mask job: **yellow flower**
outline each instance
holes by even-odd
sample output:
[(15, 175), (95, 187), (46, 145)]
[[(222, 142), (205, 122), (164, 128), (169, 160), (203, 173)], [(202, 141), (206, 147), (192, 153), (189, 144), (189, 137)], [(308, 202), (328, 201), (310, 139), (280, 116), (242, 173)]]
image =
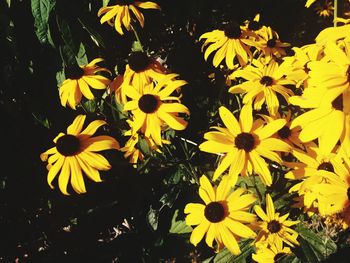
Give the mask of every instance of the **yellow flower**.
[(271, 137), (287, 123), (284, 119), (277, 119), (263, 126), (262, 119), (253, 122), (252, 109), (251, 104), (246, 104), (242, 109), (240, 115), (239, 122), (229, 110), (223, 106), (219, 108), (219, 114), (226, 127), (211, 127), (217, 131), (212, 131), (205, 133), (204, 137), (207, 141), (203, 142), (199, 147), (201, 151), (218, 154), (222, 154), (222, 159), (213, 176), (214, 181), (229, 168), (229, 175), (250, 175), (254, 172), (259, 175), (264, 184), (268, 185), (272, 185), (272, 178), (267, 164), (264, 158), (280, 163), (283, 162), (276, 151), (288, 152), (291, 148), (288, 144), (276, 138)]
[[(123, 81), (115, 92), (117, 101), (122, 103), (126, 103), (127, 99), (125, 90), (130, 86), (132, 86), (140, 92), (143, 87), (153, 81), (157, 82), (164, 78), (167, 73), (168, 73), (167, 69), (162, 66), (159, 62), (154, 59), (150, 57), (144, 52), (134, 52), (130, 54), (123, 77)], [(174, 75), (173, 74), (174, 78), (178, 75)]]
[(257, 41), (256, 47), (257, 49), (262, 51), (262, 52), (268, 61), (269, 60), (274, 57), (280, 58), (281, 57), (286, 55), (285, 48), (290, 46), (290, 44), (288, 43), (282, 42), (279, 38), (279, 36), (276, 31), (275, 31), (270, 27), (263, 26), (257, 33), (259, 37)]
[(292, 129), (290, 128), (292, 112), (289, 110), (286, 115), (287, 116), (283, 116), (278, 112), (275, 119), (267, 115), (260, 115), (265, 121), (270, 122), (276, 119), (276, 118), (279, 119), (283, 118), (286, 120), (286, 124), (279, 130), (277, 131), (276, 136), (278, 138), (289, 144), (293, 149), (293, 147), (297, 147), (300, 149), (304, 149), (306, 145), (302, 143), (299, 138), (300, 130), (299, 126)]
[(260, 110), (265, 101), (269, 112), (271, 116), (276, 116), (279, 108), (279, 101), (277, 95), (278, 92), (287, 102), (290, 96), (295, 94), (288, 88), (284, 87), (284, 85), (295, 84), (295, 81), (286, 77), (283, 70), (283, 65), (281, 68), (276, 61), (272, 60), (267, 64), (262, 63), (261, 61), (255, 60), (253, 65), (249, 65), (242, 69), (236, 71), (230, 75), (230, 78), (235, 78), (239, 77), (248, 81), (246, 81), (231, 87), (229, 90), (230, 93), (244, 93), (243, 104), (253, 103), (255, 110)]
[(331, 42), (335, 43), (336, 42), (339, 40), (344, 39), (349, 39), (349, 35), (350, 25), (342, 25), (344, 26), (330, 27), (326, 28), (319, 33), (316, 37), (316, 43), (324, 45), (325, 44)]
[(318, 147), (313, 143), (313, 145), (306, 147), (306, 153), (299, 150), (294, 149), (292, 153), (300, 162), (285, 162), (284, 165), (292, 169), (292, 170), (285, 174), (285, 178), (293, 180), (302, 180), (290, 188), (289, 192), (297, 192), (302, 198), (301, 203), (308, 209), (318, 208), (317, 198), (318, 200), (318, 196), (315, 191), (311, 191), (309, 186), (323, 182), (325, 181), (323, 175), (335, 172), (340, 173), (344, 173), (346, 169), (341, 160), (339, 155), (334, 152), (327, 154), (322, 153)]
[(308, 87), (308, 83), (307, 81), (309, 77), (308, 73), (309, 73), (310, 69), (308, 68), (308, 64), (312, 59), (308, 53), (308, 52), (307, 48), (300, 48), (294, 47), (291, 49), (295, 52), (293, 56), (284, 57), (283, 59), (284, 69), (284, 73), (288, 79), (292, 79), (297, 82), (296, 83), (295, 85), (298, 89), (302, 84), (304, 89)]
[(189, 111), (187, 107), (180, 103), (179, 97), (173, 96), (172, 95), (174, 91), (187, 83), (183, 80), (172, 80), (178, 75), (174, 74), (168, 74), (154, 86), (154, 83), (150, 83), (143, 88), (139, 90), (131, 86), (126, 89), (126, 94), (131, 100), (124, 105), (124, 111), (131, 111), (133, 117), (132, 136), (139, 130), (147, 137), (150, 138), (158, 145), (162, 145), (161, 131), (169, 126), (171, 128), (175, 130), (185, 130), (187, 123), (179, 114), (185, 114), (189, 115)]
[(289, 247), (284, 247), (281, 239), (276, 239), (274, 244), (260, 244), (261, 242), (256, 243), (257, 250), (256, 253), (252, 253), (252, 258), (255, 262), (260, 263), (273, 263), (277, 262), (292, 253)]
[[(309, 189), (317, 194), (318, 207), (319, 211), (322, 216), (330, 215), (338, 213), (343, 213), (349, 217), (349, 213), (345, 213), (350, 207), (350, 171), (348, 167), (345, 170), (337, 171), (339, 173), (330, 173), (332, 172), (322, 174), (325, 180), (315, 184), (308, 186)], [(345, 221), (348, 223), (350, 218), (345, 218)]]
[(84, 66), (80, 66), (74, 65), (65, 69), (65, 74), (67, 79), (63, 82), (59, 89), (59, 94), (62, 106), (66, 107), (67, 105), (73, 109), (76, 109), (76, 105), (80, 103), (83, 96), (90, 100), (94, 99), (94, 96), (90, 89), (91, 88), (100, 90), (102, 89), (106, 89), (110, 81), (109, 79), (96, 73), (103, 71), (110, 73), (107, 69), (97, 66), (96, 64), (104, 60), (100, 58), (96, 58), (88, 64)]
[(95, 182), (101, 182), (99, 170), (109, 170), (111, 167), (107, 159), (97, 152), (111, 149), (119, 150), (119, 143), (112, 137), (103, 135), (92, 137), (98, 128), (99, 128), (107, 123), (102, 120), (96, 120), (92, 122), (82, 131), (86, 116), (84, 115), (78, 115), (73, 122), (67, 129), (67, 134), (61, 133), (54, 139), (55, 147), (51, 148), (40, 155), (41, 161), (48, 161), (47, 169), (49, 170), (47, 179), (49, 186), (53, 188), (52, 182), (58, 173), (58, 185), (62, 193), (68, 195), (67, 188), (69, 180), (74, 191), (78, 193), (85, 193), (86, 191), (85, 184), (83, 178), (83, 173)]
[(187, 204), (184, 210), (186, 217), (186, 225), (197, 225), (193, 231), (190, 238), (190, 242), (196, 246), (206, 234), (205, 240), (208, 246), (213, 247), (214, 238), (217, 244), (217, 251), (221, 250), (224, 246), (235, 255), (239, 255), (241, 251), (237, 242), (237, 238), (254, 238), (256, 235), (251, 228), (246, 225), (256, 221), (256, 216), (248, 212), (252, 204), (256, 201), (256, 197), (252, 194), (246, 193), (246, 190), (242, 188), (237, 188), (230, 194), (231, 186), (236, 184), (237, 178), (231, 179), (227, 176), (223, 177), (218, 187), (213, 187), (205, 175), (200, 178), (200, 183), (199, 194), (205, 204), (193, 203)]
[(322, 4), (318, 4), (315, 9), (317, 13), (320, 17), (325, 17), (323, 18), (329, 17), (333, 15), (333, 10), (334, 10), (332, 2), (327, 0)]
[[(331, 59), (332, 61), (325, 60), (321, 61), (314, 61), (309, 63), (308, 66), (310, 70), (309, 74), (310, 78), (309, 82), (310, 86), (314, 86), (316, 88), (334, 89), (338, 90), (336, 97), (344, 93), (344, 95), (349, 96), (347, 93), (350, 88), (350, 47), (350, 43), (344, 42), (346, 53), (341, 48), (334, 43), (327, 43), (324, 50), (325, 54), (325, 58)], [(347, 111), (350, 112), (348, 109), (350, 106), (346, 106)], [(347, 100), (346, 105), (350, 103)]]
[(206, 48), (204, 55), (205, 60), (207, 60), (210, 54), (216, 50), (217, 50), (213, 58), (213, 63), (214, 67), (218, 67), (224, 59), (226, 64), (229, 69), (235, 69), (235, 57), (238, 61), (241, 66), (245, 66), (252, 57), (252, 54), (249, 47), (254, 45), (254, 41), (248, 39), (249, 36), (254, 36), (254, 33), (237, 24), (231, 23), (225, 25), (224, 30), (215, 30), (202, 34), (199, 39), (206, 39), (202, 47), (202, 52)]
[[(249, 30), (255, 32), (255, 33), (259, 32), (259, 31), (262, 27), (263, 26), (260, 22), (260, 13), (256, 14), (253, 20), (251, 21), (248, 20), (244, 21), (244, 28), (245, 30)], [(256, 36), (257, 38), (257, 35)]]
[(124, 156), (125, 158), (129, 158), (129, 162), (134, 165), (133, 166), (135, 169), (137, 166), (138, 160), (144, 161), (144, 156), (142, 153), (136, 146), (138, 142), (139, 138), (139, 134), (136, 133), (135, 135), (131, 136), (127, 142), (125, 144), (120, 150), (122, 152), (124, 152)]
[(263, 241), (267, 241), (271, 245), (281, 241), (293, 247), (300, 244), (297, 240), (298, 233), (294, 230), (289, 227), (299, 223), (299, 221), (295, 221), (287, 220), (289, 213), (282, 216), (277, 212), (275, 212), (274, 204), (271, 197), (268, 193), (266, 196), (266, 214), (260, 206), (256, 205), (254, 207), (255, 212), (262, 221), (258, 222), (260, 230), (256, 239), (256, 242)]
[(144, 26), (144, 15), (140, 12), (138, 8), (149, 9), (160, 9), (159, 5), (153, 2), (149, 1), (143, 2), (139, 1), (127, 0), (115, 0), (116, 5), (108, 6), (100, 8), (98, 12), (98, 16), (102, 16), (100, 20), (101, 24), (106, 22), (110, 25), (114, 27), (117, 32), (122, 35), (124, 34), (122, 27), (122, 24), (128, 31), (132, 30), (132, 22), (135, 17), (143, 28)]
[(305, 89), (302, 96), (294, 96), (289, 98), (290, 104), (297, 105), (303, 108), (311, 108), (311, 109), (300, 115), (293, 120), (290, 126), (292, 129), (299, 126), (302, 129), (299, 136), (302, 142), (309, 142), (318, 138), (319, 147), (324, 154), (330, 153), (341, 138), (342, 133), (345, 132), (346, 120), (347, 120), (346, 115), (344, 112), (344, 104), (349, 104), (344, 100), (350, 98), (350, 94), (348, 91), (345, 96), (338, 96), (339, 92), (337, 89), (314, 88), (310, 87)]

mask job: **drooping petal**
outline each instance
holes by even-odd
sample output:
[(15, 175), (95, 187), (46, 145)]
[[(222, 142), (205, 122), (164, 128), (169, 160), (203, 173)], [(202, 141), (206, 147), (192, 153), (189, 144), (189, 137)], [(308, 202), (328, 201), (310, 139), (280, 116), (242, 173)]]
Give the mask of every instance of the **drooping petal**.
[(205, 220), (200, 224), (193, 230), (191, 235), (190, 237), (190, 241), (195, 247), (201, 241), (205, 234), (208, 230), (210, 224), (209, 221)]
[(79, 134), (81, 131), (83, 127), (86, 117), (86, 115), (78, 115), (74, 120), (72, 124), (67, 128), (67, 134), (75, 135), (75, 136)]

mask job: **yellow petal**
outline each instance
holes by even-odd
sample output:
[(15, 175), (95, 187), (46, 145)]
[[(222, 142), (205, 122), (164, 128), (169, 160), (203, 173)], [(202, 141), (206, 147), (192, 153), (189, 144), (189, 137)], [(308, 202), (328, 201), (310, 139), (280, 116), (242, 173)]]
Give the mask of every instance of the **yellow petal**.
[(240, 126), (237, 120), (234, 116), (228, 109), (223, 106), (222, 105), (219, 109), (219, 114), (223, 122), (230, 132), (235, 136), (241, 132)]
[(70, 194), (67, 192), (67, 188), (68, 182), (70, 178), (71, 172), (70, 163), (67, 159), (71, 157), (66, 157), (64, 160), (60, 175), (59, 174), (58, 181), (59, 188), (63, 194), (68, 195)]
[(205, 220), (200, 224), (193, 230), (191, 235), (190, 237), (190, 241), (195, 247), (201, 241), (204, 236), (204, 235), (208, 230), (210, 224), (209, 221)]
[(85, 121), (86, 117), (86, 115), (78, 115), (74, 120), (72, 124), (67, 128), (67, 134), (76, 135), (78, 135), (81, 131)]
[(239, 121), (241, 125), (242, 129), (242, 132), (250, 132), (253, 124), (252, 107), (250, 104), (247, 104), (242, 107), (240, 115), (240, 119)]

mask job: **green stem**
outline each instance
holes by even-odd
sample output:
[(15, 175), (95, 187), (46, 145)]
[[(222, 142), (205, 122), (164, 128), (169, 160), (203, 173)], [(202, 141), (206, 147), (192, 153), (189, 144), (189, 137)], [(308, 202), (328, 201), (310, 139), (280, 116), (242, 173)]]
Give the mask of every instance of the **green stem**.
[(334, 27), (337, 27), (337, 23), (338, 11), (338, 0), (334, 0)]
[(132, 26), (132, 30), (134, 33), (136, 40), (139, 44), (142, 52), (144, 52), (144, 50), (142, 44), (142, 43), (136, 30), (132, 25), (131, 28)]
[[(117, 119), (117, 117), (116, 117), (114, 108), (113, 103), (113, 97), (111, 93), (110, 95), (110, 105), (109, 105), (111, 109), (112, 113), (113, 120), (116, 121)], [(110, 106), (111, 104), (112, 106), (113, 107)]]

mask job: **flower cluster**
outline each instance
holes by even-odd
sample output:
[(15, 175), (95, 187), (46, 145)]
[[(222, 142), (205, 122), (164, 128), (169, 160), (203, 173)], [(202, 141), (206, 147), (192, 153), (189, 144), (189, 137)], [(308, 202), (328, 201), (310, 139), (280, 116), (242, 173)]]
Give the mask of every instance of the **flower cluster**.
[[(224, 78), (223, 89), (231, 103), (234, 98), (238, 105), (220, 103), (215, 109), (216, 123), (203, 133), (203, 141), (194, 145), (198, 154), (210, 156), (216, 155), (218, 162), (206, 171), (191, 169), (191, 178), (185, 184), (196, 184), (202, 203), (189, 203), (184, 207), (185, 225), (195, 226), (190, 236), (190, 242), (196, 247), (205, 236), (205, 243), (217, 252), (225, 248), (235, 255), (241, 254), (241, 241), (248, 240), (252, 250), (252, 258), (257, 262), (274, 262), (295, 252), (295, 248), (303, 243), (298, 228), (313, 216), (319, 216), (327, 226), (334, 225), (346, 230), (350, 222), (350, 25), (326, 28), (318, 34), (314, 43), (297, 48), (282, 40), (274, 29), (261, 23), (259, 13), (252, 21), (247, 20), (240, 24), (231, 21), (223, 24), (221, 28), (197, 36), (205, 61), (212, 60), (212, 65)], [(183, 95), (181, 90), (188, 83), (170, 69), (165, 63), (143, 47), (136, 31), (139, 24), (143, 29), (145, 18), (138, 8), (151, 9), (161, 9), (156, 3), (118, 0), (114, 5), (101, 7), (98, 13), (101, 24), (107, 22), (121, 35), (133, 32), (136, 39), (126, 58), (125, 71), (116, 71), (97, 65), (105, 60), (97, 57), (84, 65), (73, 63), (64, 67), (65, 80), (59, 85), (58, 92), (62, 106), (78, 111), (88, 102), (110, 106), (114, 121), (109, 122), (108, 117), (95, 119), (83, 130), (87, 115), (78, 114), (65, 133), (60, 133), (54, 140), (55, 146), (41, 154), (42, 161), (47, 162), (47, 179), (49, 186), (53, 188), (55, 178), (62, 193), (69, 195), (69, 182), (75, 192), (84, 194), (86, 190), (83, 174), (95, 182), (102, 182), (100, 171), (109, 171), (112, 165), (100, 151), (119, 150), (134, 168), (148, 157), (142, 149), (141, 144), (153, 153), (161, 153), (166, 146), (172, 143), (167, 135), (169, 131), (180, 131), (187, 128), (190, 111), (181, 101)], [(123, 122), (118, 140), (109, 134), (111, 126)], [(280, 204), (281, 195), (288, 195), (288, 203)], [(187, 166), (191, 158), (186, 154), (186, 160), (180, 165)], [(293, 216), (290, 209), (298, 209), (299, 215)], [(306, 8), (316, 1), (307, 0)], [(197, 171), (207, 174), (197, 178)]]
[[(99, 172), (109, 170), (111, 166), (108, 160), (98, 152), (108, 150), (121, 150), (135, 167), (138, 161), (144, 159), (143, 153), (139, 150), (137, 145), (140, 140), (146, 141), (150, 149), (160, 151), (160, 147), (165, 143), (171, 143), (162, 137), (164, 132), (170, 128), (176, 130), (182, 130), (186, 128), (188, 122), (184, 119), (189, 113), (188, 108), (181, 103), (181, 87), (187, 84), (184, 80), (178, 79), (179, 75), (169, 72), (166, 67), (143, 51), (140, 41), (136, 36), (139, 50), (134, 50), (130, 53), (124, 74), (115, 76), (111, 82), (110, 77), (114, 74), (109, 69), (96, 65), (105, 59), (97, 58), (85, 65), (74, 63), (67, 65), (64, 70), (65, 79), (59, 86), (59, 96), (63, 107), (68, 107), (74, 110), (82, 107), (85, 111), (84, 103), (93, 101), (97, 98), (102, 99), (106, 96), (114, 97), (115, 107), (120, 106), (127, 119), (125, 124), (129, 127), (122, 135), (129, 138), (121, 149), (116, 139), (108, 135), (92, 136), (102, 126), (108, 124), (107, 120), (95, 120), (83, 131), (81, 130), (87, 115), (78, 115), (73, 122), (67, 129), (67, 134), (61, 133), (54, 139), (55, 146), (41, 154), (42, 161), (48, 162), (48, 184), (53, 188), (53, 181), (57, 175), (59, 188), (63, 194), (69, 195), (67, 188), (69, 180), (74, 191), (78, 193), (85, 193), (86, 189), (83, 178), (83, 174), (96, 182), (102, 182)], [(103, 7), (98, 11), (98, 16), (102, 16), (101, 23), (107, 22), (115, 27), (116, 31), (123, 36), (122, 24), (127, 31), (133, 31), (137, 37), (135, 21), (144, 27), (144, 17), (138, 8), (153, 9), (161, 9), (156, 3), (151, 2), (117, 1), (116, 5)], [(97, 90), (95, 95), (91, 89)]]
[[(350, 222), (350, 119), (349, 114), (350, 102), (350, 25), (326, 28), (317, 36), (314, 44), (309, 44), (299, 48), (290, 46), (291, 56), (287, 56), (286, 50), (290, 45), (280, 41), (277, 33), (270, 28), (259, 23), (259, 15), (252, 21), (247, 21), (241, 26), (231, 23), (224, 25), (223, 30), (218, 29), (204, 34), (199, 39), (206, 39), (202, 47), (206, 61), (213, 52), (213, 66), (221, 68), (226, 78), (228, 92), (240, 98), (243, 105), (238, 116), (227, 107), (221, 106), (218, 111), (222, 124), (212, 127), (210, 131), (204, 134), (205, 141), (198, 146), (201, 151), (218, 155), (219, 162), (212, 176), (213, 183), (222, 176), (220, 183), (213, 188), (202, 180), (199, 193), (206, 206), (200, 205), (201, 210), (194, 210), (194, 204), (189, 204), (185, 209), (187, 224), (198, 225), (193, 231), (190, 240), (195, 246), (206, 232), (206, 241), (209, 246), (215, 236), (218, 251), (225, 245), (235, 256), (240, 250), (233, 245), (237, 238), (250, 238), (255, 248), (253, 259), (258, 262), (274, 262), (282, 256), (293, 252), (293, 248), (299, 245), (298, 234), (292, 227), (300, 222), (297, 220), (288, 220), (289, 213), (282, 215), (276, 211), (270, 194), (266, 193), (266, 197), (263, 201), (266, 205), (266, 212), (258, 205), (253, 206), (253, 198), (249, 204), (236, 201), (244, 207), (244, 213), (240, 219), (247, 224), (241, 230), (248, 226), (255, 234), (246, 229), (243, 233), (238, 233), (233, 220), (231, 198), (241, 187), (237, 182), (237, 177), (253, 177), (256, 185), (255, 175), (259, 175), (259, 180), (269, 189), (275, 185), (277, 178), (271, 174), (272, 167), (279, 167), (290, 186), (289, 193), (295, 198), (291, 206), (302, 210), (310, 217), (316, 214), (328, 222), (330, 218), (336, 218), (345, 229)], [(228, 182), (233, 192), (228, 196), (215, 196)], [(205, 198), (204, 193), (210, 188), (211, 198)], [(232, 241), (227, 245), (229, 235)], [(257, 217), (249, 214), (254, 211)], [(214, 224), (216, 232), (211, 231)]]

